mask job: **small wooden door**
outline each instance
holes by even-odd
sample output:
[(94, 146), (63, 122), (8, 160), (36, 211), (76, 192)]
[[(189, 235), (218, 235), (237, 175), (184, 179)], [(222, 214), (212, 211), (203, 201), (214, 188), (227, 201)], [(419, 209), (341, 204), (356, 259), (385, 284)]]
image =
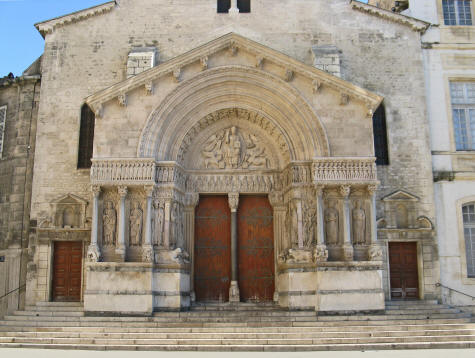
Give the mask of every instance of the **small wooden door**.
[(241, 300), (259, 302), (272, 301), (274, 292), (274, 265), (273, 222), (273, 211), (266, 196), (240, 196), (238, 212), (238, 247), (239, 287)]
[(413, 242), (395, 242), (389, 244), (390, 274), (391, 296), (392, 298), (409, 299), (419, 299), (419, 292), (417, 256), (417, 243)]
[(228, 301), (231, 275), (231, 256), (230, 211), (227, 196), (202, 196), (200, 200), (195, 212), (195, 238), (194, 261), (194, 287), (197, 301), (217, 301), (224, 302)]
[(53, 287), (52, 292), (54, 301), (80, 301), (81, 289), (82, 256), (82, 248), (83, 244), (80, 242), (55, 242), (54, 245), (53, 272)]

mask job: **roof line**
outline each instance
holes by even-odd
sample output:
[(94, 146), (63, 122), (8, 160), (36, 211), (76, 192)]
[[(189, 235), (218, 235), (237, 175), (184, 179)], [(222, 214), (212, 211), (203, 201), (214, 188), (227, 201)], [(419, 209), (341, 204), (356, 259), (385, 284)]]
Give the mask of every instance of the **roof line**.
[(366, 4), (361, 2), (357, 0), (350, 0), (350, 4), (352, 7), (352, 9), (375, 16), (383, 18), (412, 28), (412, 30), (423, 33), (429, 28), (431, 24), (425, 21), (414, 18), (409, 16), (394, 12), (371, 5)]
[(104, 13), (109, 11), (117, 5), (117, 0), (113, 0), (108, 2), (91, 7), (53, 18), (51, 19), (36, 23), (34, 25), (44, 38), (48, 33), (53, 32), (56, 27), (65, 25), (70, 23), (79, 21), (89, 17)]

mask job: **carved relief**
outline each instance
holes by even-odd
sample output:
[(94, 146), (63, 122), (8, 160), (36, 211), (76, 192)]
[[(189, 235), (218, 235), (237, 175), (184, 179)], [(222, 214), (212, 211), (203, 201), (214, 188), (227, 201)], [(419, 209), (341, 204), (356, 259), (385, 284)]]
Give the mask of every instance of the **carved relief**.
[(61, 197), (51, 203), (52, 209), (54, 213), (54, 218), (53, 223), (56, 228), (76, 229), (80, 228), (84, 228), (86, 223), (86, 209), (87, 201), (79, 197), (72, 194), (68, 194)]
[(130, 246), (137, 246), (141, 245), (142, 235), (143, 215), (143, 211), (142, 211), (138, 202), (132, 202), (132, 208), (130, 214)]
[(116, 214), (116, 210), (114, 208), (114, 204), (110, 201), (106, 201), (103, 213), (103, 226), (104, 246), (115, 246), (116, 230), (117, 218)]
[(155, 214), (152, 220), (152, 233), (153, 237), (152, 244), (156, 246), (163, 246), (163, 235), (165, 216), (164, 206), (164, 202), (160, 200), (156, 199), (153, 201), (153, 205), (155, 212)]
[(366, 242), (365, 236), (366, 222), (366, 215), (365, 211), (362, 206), (363, 205), (361, 200), (357, 200), (355, 203), (355, 206), (352, 212), (353, 245), (364, 245)]
[(336, 206), (336, 201), (333, 199), (329, 199), (325, 211), (324, 219), (325, 221), (325, 229), (326, 245), (334, 245), (338, 244), (339, 228), (339, 215), (338, 211), (335, 206)]
[(170, 246), (177, 248), (184, 248), (184, 220), (182, 206), (179, 202), (173, 202), (170, 215), (171, 235)]
[(206, 142), (201, 152), (205, 168), (233, 169), (264, 168), (268, 167), (269, 161), (265, 153), (265, 148), (257, 144), (258, 140), (254, 135), (250, 134), (244, 135), (238, 131), (238, 127), (232, 126), (212, 135)]
[(317, 204), (314, 196), (310, 192), (304, 201), (303, 199), (303, 216), (304, 240), (304, 247), (309, 248), (313, 247), (316, 243), (317, 225)]
[(295, 248), (299, 248), (298, 235), (298, 215), (297, 200), (291, 200), (288, 205), (288, 210), (286, 218), (286, 223), (288, 242), (290, 242), (291, 247)]

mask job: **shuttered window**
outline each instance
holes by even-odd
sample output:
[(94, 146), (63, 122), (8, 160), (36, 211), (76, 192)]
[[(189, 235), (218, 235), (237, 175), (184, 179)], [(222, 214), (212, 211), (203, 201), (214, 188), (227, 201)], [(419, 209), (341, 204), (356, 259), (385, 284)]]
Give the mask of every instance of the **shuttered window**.
[(4, 138), (5, 130), (6, 118), (7, 110), (7, 106), (1, 106), (0, 109), (0, 158), (4, 157), (3, 156)]
[(95, 127), (95, 116), (94, 112), (90, 109), (88, 105), (84, 104), (82, 107), (81, 112), (80, 135), (79, 139), (78, 160), (78, 169), (85, 168), (90, 168), (92, 164), (91, 160), (93, 155), (94, 125)]
[(389, 165), (389, 157), (388, 148), (387, 133), (386, 124), (385, 109), (382, 103), (375, 112), (373, 116), (373, 128), (374, 144), (376, 160), (376, 165)]

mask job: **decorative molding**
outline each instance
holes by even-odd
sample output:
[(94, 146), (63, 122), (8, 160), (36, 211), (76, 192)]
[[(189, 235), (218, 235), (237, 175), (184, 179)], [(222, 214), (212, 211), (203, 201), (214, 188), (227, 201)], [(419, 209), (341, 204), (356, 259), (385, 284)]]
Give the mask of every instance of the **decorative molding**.
[(174, 81), (177, 83), (181, 82), (180, 81), (181, 72), (181, 68), (179, 67), (175, 68), (172, 72), (173, 78), (174, 76)]
[(118, 95), (118, 102), (120, 106), (125, 107), (127, 106), (127, 99), (128, 101), (127, 94), (125, 93)]
[(257, 57), (256, 55), (256, 60), (255, 67), (261, 69), (263, 68), (264, 60), (265, 60), (263, 56), (258, 55)]
[(147, 95), (151, 95), (153, 94), (155, 89), (152, 81), (149, 82), (144, 85), (145, 89), (146, 96)]
[(205, 56), (201, 58), (200, 61), (202, 71), (206, 70), (207, 68), (208, 70), (208, 56)]
[(107, 158), (109, 159), (92, 159), (91, 176), (91, 183), (94, 185), (124, 185), (128, 184), (139, 185), (151, 185), (155, 184), (155, 172), (156, 164), (154, 159), (145, 158), (121, 159)]
[(236, 212), (239, 205), (239, 193), (228, 193), (228, 202), (231, 212)]
[(229, 49), (231, 56), (235, 56), (236, 55), (238, 51), (238, 47), (236, 41), (233, 40), (230, 42)]
[(323, 182), (338, 184), (350, 183), (353, 184), (377, 184), (377, 173), (376, 169), (375, 158), (371, 157), (341, 158), (329, 157), (327, 158), (318, 158), (313, 160), (312, 171), (313, 169), (313, 178), (316, 184)]
[(375, 16), (398, 23), (412, 28), (412, 30), (423, 33), (430, 27), (430, 23), (423, 21), (397, 13), (360, 2), (361, 1), (351, 0), (350, 2), (352, 9)]
[(42, 22), (36, 23), (35, 26), (40, 33), (44, 38), (47, 34), (51, 34), (56, 28), (81, 21), (89, 18), (109, 12), (117, 5), (116, 1), (111, 1), (106, 3), (83, 10), (79, 11), (49, 20)]
[(346, 93), (341, 93), (340, 96), (340, 105), (347, 105), (349, 103), (350, 99), (349, 95), (345, 94)]
[(234, 33), (230, 33), (198, 47), (193, 50), (161, 64), (149, 70), (132, 77), (94, 94), (88, 97), (86, 101), (95, 111), (99, 104), (103, 104), (117, 96), (121, 93), (130, 91), (151, 81), (170, 74), (178, 68), (182, 68), (195, 62), (206, 56), (210, 57), (222, 50), (227, 49), (234, 49), (241, 48), (257, 57), (262, 57), (263, 59), (283, 68), (284, 71), (292, 71), (310, 79), (312, 81), (317, 80), (323, 85), (327, 86), (339, 92), (347, 93), (351, 98), (370, 103), (374, 110), (378, 107), (382, 97), (354, 85), (346, 81), (310, 66), (272, 49)]
[(294, 77), (294, 73), (293, 70), (287, 69), (286, 69), (285, 73), (284, 78), (286, 82), (290, 82), (293, 78)]
[(314, 80), (312, 83), (313, 89), (313, 93), (316, 94), (319, 92), (322, 86), (322, 83), (318, 80)]

